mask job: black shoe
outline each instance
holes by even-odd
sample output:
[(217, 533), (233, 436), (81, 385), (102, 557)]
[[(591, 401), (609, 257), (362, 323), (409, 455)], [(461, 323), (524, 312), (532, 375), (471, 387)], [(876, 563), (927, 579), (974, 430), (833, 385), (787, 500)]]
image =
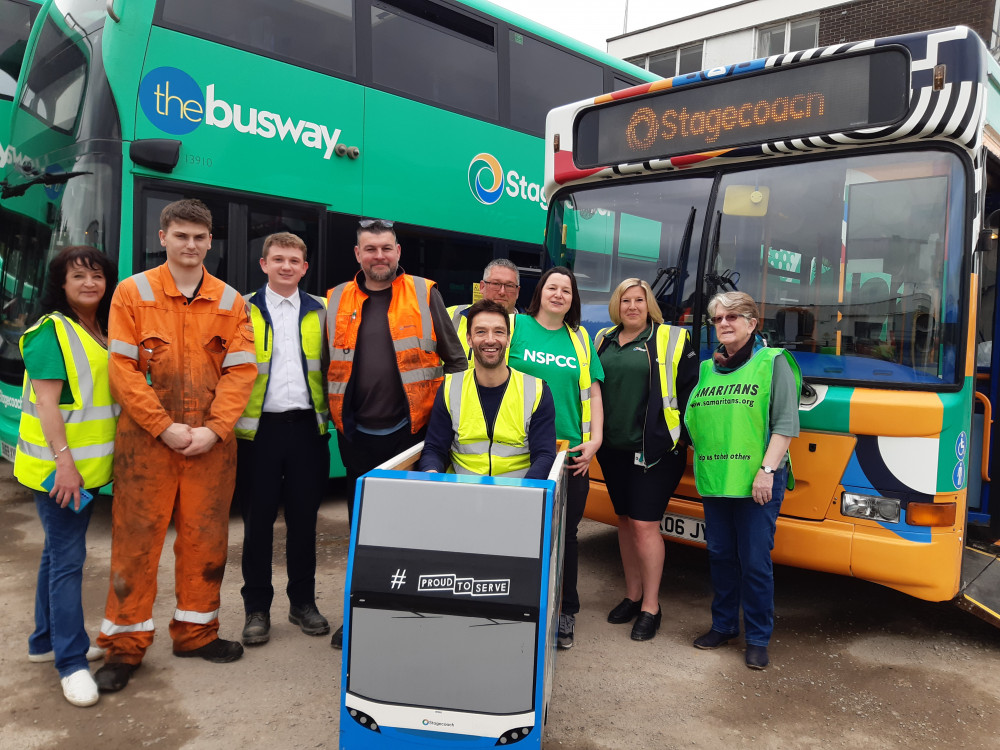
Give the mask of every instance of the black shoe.
[(652, 639), (655, 635), (660, 626), (662, 618), (662, 607), (659, 607), (656, 616), (641, 610), (631, 632), (631, 639), (637, 641), (646, 641)]
[(747, 644), (745, 658), (746, 666), (751, 669), (758, 670), (763, 670), (768, 666), (769, 662), (767, 647)]
[(219, 638), (216, 639), (201, 647), (187, 651), (173, 651), (175, 656), (187, 658), (192, 657), (199, 657), (214, 663), (227, 663), (235, 661), (242, 657), (244, 650), (240, 643)]
[(624, 598), (616, 607), (612, 609), (607, 618), (608, 622), (614, 624), (622, 624), (630, 622), (641, 612), (641, 601), (633, 601), (628, 598)]
[(704, 650), (712, 650), (726, 644), (731, 640), (736, 638), (739, 634), (723, 634), (713, 629), (695, 639), (693, 644), (696, 648)]
[(575, 621), (575, 615), (569, 614), (560, 614), (559, 618), (557, 638), (557, 645), (559, 649), (569, 649), (573, 647), (574, 643)]
[(343, 625), (341, 625), (334, 633), (331, 640), (331, 647), (338, 650), (342, 650), (343, 634)]
[(326, 618), (321, 615), (313, 602), (309, 604), (301, 606), (291, 605), (288, 618), (290, 622), (299, 626), (303, 633), (314, 636), (324, 635), (330, 632), (330, 627)]
[(269, 613), (260, 611), (247, 613), (241, 640), (244, 645), (261, 645), (267, 643), (269, 639), (270, 620)]
[(93, 676), (100, 692), (117, 692), (126, 687), (132, 674), (138, 669), (140, 665), (121, 662), (106, 662)]

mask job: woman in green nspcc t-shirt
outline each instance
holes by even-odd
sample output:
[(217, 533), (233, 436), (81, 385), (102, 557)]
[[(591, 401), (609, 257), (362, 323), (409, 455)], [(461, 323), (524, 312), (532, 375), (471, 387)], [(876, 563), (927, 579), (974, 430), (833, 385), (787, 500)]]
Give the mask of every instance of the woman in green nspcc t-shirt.
[(577, 586), (578, 556), (577, 529), (583, 515), (589, 488), (589, 466), (603, 439), (603, 412), (600, 387), (604, 374), (599, 358), (595, 355), (590, 337), (581, 326), (581, 306), (576, 280), (569, 268), (557, 266), (543, 274), (536, 288), (526, 315), (517, 315), (509, 351), (509, 363), (511, 367), (542, 379), (549, 385), (555, 403), (557, 439), (569, 440), (570, 454), (566, 471), (567, 497), (562, 604), (559, 625), (558, 646), (565, 649), (572, 647), (576, 614), (580, 608)]

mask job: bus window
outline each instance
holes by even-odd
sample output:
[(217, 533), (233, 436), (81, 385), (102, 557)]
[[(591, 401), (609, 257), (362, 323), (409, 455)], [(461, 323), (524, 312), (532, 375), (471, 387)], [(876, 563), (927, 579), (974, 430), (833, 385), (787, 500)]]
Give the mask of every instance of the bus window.
[(494, 27), (446, 8), (437, 8), (432, 19), (416, 18), (390, 9), (396, 4), (380, 3), (371, 7), (371, 33), (374, 83), (414, 97), (496, 121), (499, 111), (498, 70)]
[[(880, 155), (769, 168), (725, 176), (720, 185), (722, 201), (716, 246), (710, 249), (705, 295), (727, 289), (726, 279), (755, 298), (761, 306), (761, 331), (768, 341), (793, 351), (806, 377), (890, 383), (954, 384), (960, 336), (960, 279), (962, 233), (949, 227), (961, 227), (965, 176), (957, 157), (937, 151)], [(741, 210), (732, 194), (754, 194), (767, 197), (759, 211)], [(707, 348), (715, 347), (714, 332), (708, 328)]]
[(0, 99), (13, 99), (27, 41), (37, 8), (8, 0), (0, 0)]
[(604, 71), (599, 65), (549, 45), (530, 36), (511, 30), (509, 34), (510, 74), (511, 126), (533, 133), (543, 134), (547, 111), (555, 105), (585, 98), (604, 88)]
[(629, 186), (613, 186), (577, 192), (556, 202), (556, 211), (551, 211), (547, 239), (550, 264), (570, 266), (577, 278), (583, 305), (594, 309), (585, 320), (606, 321), (608, 300), (619, 280), (636, 276), (652, 284), (666, 320), (689, 323), (699, 250), (712, 179), (701, 177), (643, 185), (642, 190)]
[(352, 0), (285, 0), (279, 4), (271, 0), (213, 0), (207, 3), (200, 0), (164, 0), (160, 21), (164, 26), (278, 59), (300, 64), (319, 70), (350, 75), (355, 73), (355, 36)]
[(50, 16), (45, 19), (37, 44), (35, 56), (36, 63), (29, 70), (20, 101), (20, 107), (54, 130), (64, 133), (73, 133), (80, 110), (86, 82), (88, 64), (87, 47), (83, 39), (74, 34), (72, 39)]

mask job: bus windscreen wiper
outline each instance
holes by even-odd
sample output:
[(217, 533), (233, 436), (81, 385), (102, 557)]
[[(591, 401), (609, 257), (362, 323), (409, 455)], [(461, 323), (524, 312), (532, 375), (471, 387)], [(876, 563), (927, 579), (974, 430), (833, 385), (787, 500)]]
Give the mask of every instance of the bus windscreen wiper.
[(93, 174), (89, 171), (77, 171), (73, 172), (44, 173), (26, 182), (16, 185), (11, 185), (5, 180), (0, 182), (0, 198), (7, 198), (18, 197), (22, 195), (33, 185), (40, 184), (48, 186), (52, 185), (63, 184), (73, 177), (84, 175)]

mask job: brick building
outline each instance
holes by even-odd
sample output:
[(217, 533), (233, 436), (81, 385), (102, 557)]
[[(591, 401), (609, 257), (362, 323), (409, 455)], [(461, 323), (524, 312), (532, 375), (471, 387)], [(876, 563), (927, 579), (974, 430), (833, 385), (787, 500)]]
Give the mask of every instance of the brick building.
[(609, 52), (666, 77), (801, 49), (956, 25), (965, 25), (976, 31), (997, 55), (1000, 0), (800, 0), (742, 0), (711, 11), (685, 17), (610, 38), (607, 43)]

